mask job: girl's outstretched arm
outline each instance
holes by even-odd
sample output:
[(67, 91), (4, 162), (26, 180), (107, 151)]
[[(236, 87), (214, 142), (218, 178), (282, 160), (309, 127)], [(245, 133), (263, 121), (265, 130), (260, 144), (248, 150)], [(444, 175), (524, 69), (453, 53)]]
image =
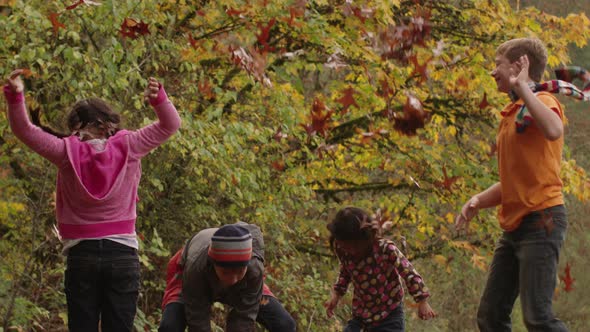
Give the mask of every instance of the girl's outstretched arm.
[(347, 290), (351, 280), (351, 276), (349, 272), (344, 265), (340, 256), (338, 249), (336, 249), (337, 255), (340, 262), (340, 270), (339, 275), (337, 281), (333, 286), (330, 299), (323, 304), (326, 309), (327, 316), (330, 318), (333, 316), (333, 310), (337, 307), (338, 303)]
[(384, 252), (388, 255), (391, 262), (393, 262), (395, 268), (404, 281), (409, 292), (417, 303), (419, 303), (427, 299), (430, 295), (429, 291), (424, 282), (420, 274), (416, 270), (412, 264), (394, 244), (388, 243)]
[(147, 98), (157, 114), (159, 120), (130, 134), (131, 151), (139, 157), (142, 157), (164, 142), (180, 128), (181, 120), (176, 109), (168, 98), (163, 86), (154, 78), (150, 77), (144, 96)]
[(9, 124), (16, 137), (38, 154), (59, 166), (66, 156), (65, 144), (63, 140), (45, 132), (40, 128), (31, 123), (27, 114), (24, 96), (24, 86), (20, 76), (23, 72), (22, 68), (13, 71), (7, 79), (7, 83), (4, 87), (4, 92), (7, 103)]

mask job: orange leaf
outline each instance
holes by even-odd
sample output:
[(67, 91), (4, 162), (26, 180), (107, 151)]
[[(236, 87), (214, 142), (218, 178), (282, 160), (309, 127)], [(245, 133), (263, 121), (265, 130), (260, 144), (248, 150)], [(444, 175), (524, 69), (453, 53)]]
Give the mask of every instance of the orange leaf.
[(247, 11), (243, 10), (238, 10), (230, 7), (230, 8), (225, 11), (227, 15), (232, 16), (238, 16)]
[(394, 129), (406, 135), (415, 135), (417, 130), (424, 127), (425, 123), (429, 116), (429, 114), (423, 109), (420, 101), (414, 96), (409, 95), (403, 109), (404, 111), (402, 115), (398, 115), (397, 113), (393, 114), (393, 117), (395, 121), (394, 125)]
[(202, 95), (208, 99), (212, 99), (215, 97), (215, 93), (212, 88), (208, 80), (204, 79), (203, 81), (198, 82), (197, 86), (199, 91)]
[(278, 160), (271, 163), (272, 168), (278, 171), (284, 171), (286, 167), (286, 166), (283, 160)]
[(564, 289), (567, 293), (573, 290), (573, 284), (575, 280), (571, 275), (570, 270), (571, 272), (571, 267), (568, 261), (564, 270), (564, 274), (559, 276), (559, 277), (564, 283)]
[(52, 13), (49, 14), (49, 18), (53, 27), (54, 33), (56, 36), (60, 27), (65, 29), (66, 27), (64, 24), (58, 21), (58, 18), (60, 14), (52, 12)]
[(484, 93), (483, 99), (482, 100), (479, 105), (479, 108), (482, 110), (486, 108), (490, 105), (487, 100), (487, 93)]
[(419, 63), (416, 55), (412, 55), (409, 59), (414, 65), (414, 69), (410, 76), (418, 75), (419, 79), (419, 84), (420, 84), (426, 81), (428, 77), (427, 68), (428, 63), (430, 59), (426, 60), (421, 66)]
[(394, 95), (394, 91), (393, 88), (391, 88), (388, 81), (384, 78), (379, 81), (380, 85), (380, 88), (376, 94), (384, 98), (388, 98)]
[(442, 169), (444, 177), (445, 178), (441, 181), (435, 181), (434, 184), (439, 187), (443, 188), (449, 191), (452, 191), (451, 188), (454, 183), (461, 177), (458, 176), (448, 177), (447, 171), (445, 166), (443, 166)]
[(305, 4), (302, 8), (294, 6), (289, 7), (289, 11), (290, 15), (289, 18), (283, 18), (281, 19), (285, 22), (290, 26), (295, 27), (300, 27), (304, 24), (295, 21), (295, 19), (303, 16), (305, 12)]
[(26, 78), (28, 78), (34, 75), (32, 71), (29, 69), (24, 68), (23, 70), (22, 68), (22, 75)]
[(359, 107), (354, 98), (353, 95), (355, 91), (352, 87), (350, 87), (342, 91), (345, 94), (341, 98), (336, 101), (340, 103), (344, 106), (343, 107), (340, 113), (345, 113), (347, 112), (349, 107), (352, 105), (356, 106), (357, 108)]
[(196, 49), (200, 47), (201, 45), (201, 41), (199, 40), (195, 40), (191, 34), (190, 35), (189, 33), (188, 38), (189, 43), (193, 49)]
[(66, 7), (66, 10), (72, 10), (79, 6), (80, 5), (84, 3), (84, 0), (80, 0), (75, 3)]
[(326, 107), (322, 101), (317, 98), (313, 102), (311, 115), (312, 117), (312, 126), (314, 131), (323, 136), (326, 137), (333, 112)]
[(150, 33), (148, 25), (142, 21), (138, 22), (137, 20), (128, 17), (124, 19), (119, 31), (124, 38), (128, 38), (135, 39), (142, 35), (146, 35)]
[(315, 130), (314, 130), (312, 125), (310, 124), (300, 124), (305, 130), (308, 136), (311, 136), (315, 134)]
[(257, 36), (257, 39), (260, 44), (263, 45), (263, 52), (270, 51), (272, 51), (268, 44), (268, 41), (270, 37), (270, 30), (277, 20), (274, 18), (270, 20), (266, 26), (260, 23), (258, 25), (260, 32)]

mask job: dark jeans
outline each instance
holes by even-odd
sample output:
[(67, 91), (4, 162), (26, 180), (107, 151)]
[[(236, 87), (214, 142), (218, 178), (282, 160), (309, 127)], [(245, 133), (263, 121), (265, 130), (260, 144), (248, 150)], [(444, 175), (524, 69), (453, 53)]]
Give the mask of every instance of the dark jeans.
[(492, 261), (486, 286), (478, 308), (477, 320), (480, 331), (489, 332), (511, 331), (511, 313), (516, 298), (520, 295), (524, 320), (526, 326), (529, 331), (567, 331), (565, 324), (556, 318), (552, 310), (552, 299), (556, 283), (558, 260), (560, 249), (565, 239), (567, 224), (566, 209), (562, 204), (544, 210), (531, 213), (524, 217), (520, 226), (512, 232), (504, 232), (497, 244)]
[(99, 321), (101, 325), (101, 332), (122, 331), (132, 331), (139, 289), (140, 267), (136, 249), (108, 240), (85, 240), (70, 248), (67, 259), (67, 268), (65, 274), (65, 289), (68, 311), (68, 323), (69, 331), (91, 332), (98, 331)]
[[(401, 332), (405, 331), (404, 313), (402, 304), (401, 304), (393, 310), (390, 314), (377, 325), (366, 328), (364, 328), (364, 331), (371, 332)], [(363, 326), (362, 319), (358, 318), (354, 318), (351, 320), (349, 320), (348, 324), (343, 332), (359, 332), (363, 331)]]
[[(257, 322), (264, 326), (269, 332), (296, 332), (296, 323), (289, 313), (285, 310), (281, 303), (276, 298), (269, 296), (263, 296), (263, 301), (260, 306), (257, 318)], [(184, 332), (186, 327), (184, 308), (184, 304), (180, 303), (171, 303), (165, 306), (158, 332)]]

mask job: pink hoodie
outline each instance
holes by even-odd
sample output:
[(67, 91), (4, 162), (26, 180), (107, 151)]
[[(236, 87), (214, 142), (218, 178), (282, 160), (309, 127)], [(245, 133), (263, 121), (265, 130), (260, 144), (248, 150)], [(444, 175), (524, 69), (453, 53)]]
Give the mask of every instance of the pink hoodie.
[(80, 141), (78, 137), (72, 136), (61, 139), (47, 133), (31, 123), (28, 117), (22, 93), (13, 93), (8, 86), (4, 86), (4, 91), (8, 104), (8, 114), (10, 126), (17, 137), (33, 150), (57, 166), (58, 170), (56, 196), (56, 212), (60, 236), (65, 239), (79, 239), (104, 237), (121, 234), (135, 234), (137, 190), (141, 175), (141, 158), (165, 141), (180, 128), (180, 118), (174, 106), (168, 99), (162, 86), (156, 98), (150, 100), (159, 120), (136, 131), (121, 130), (107, 140), (103, 151), (96, 151), (91, 144)]

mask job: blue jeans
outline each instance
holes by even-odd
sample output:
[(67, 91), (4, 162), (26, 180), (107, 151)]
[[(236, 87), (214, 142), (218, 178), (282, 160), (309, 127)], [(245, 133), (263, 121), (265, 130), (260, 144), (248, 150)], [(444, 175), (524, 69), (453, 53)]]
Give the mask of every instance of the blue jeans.
[(480, 303), (477, 315), (478, 327), (483, 332), (496, 332), (511, 331), (511, 314), (515, 300), (520, 294), (524, 323), (529, 331), (568, 331), (563, 322), (556, 318), (552, 310), (552, 299), (556, 283), (557, 268), (560, 249), (565, 239), (567, 224), (566, 210), (563, 204), (540, 211), (536, 211), (526, 215), (517, 229), (511, 232), (504, 232), (497, 244), (490, 268), (489, 275)]
[[(269, 300), (265, 305), (261, 303), (256, 320), (270, 332), (296, 332), (296, 324), (294, 320), (277, 299), (271, 296), (263, 296), (263, 300)], [(186, 323), (184, 311), (184, 304), (180, 303), (171, 303), (165, 306), (158, 332), (184, 332), (186, 328)]]
[(70, 248), (67, 259), (67, 268), (65, 274), (65, 290), (67, 302), (69, 332), (98, 332), (99, 320), (102, 332), (132, 331), (139, 291), (140, 266), (136, 249), (108, 240), (85, 240)]
[[(405, 325), (403, 307), (401, 302), (400, 305), (393, 310), (386, 318), (381, 321), (378, 325), (366, 328), (364, 330), (368, 332), (401, 332), (405, 331)], [(354, 318), (349, 320), (348, 324), (343, 332), (359, 332), (363, 331), (364, 324), (360, 318)]]

